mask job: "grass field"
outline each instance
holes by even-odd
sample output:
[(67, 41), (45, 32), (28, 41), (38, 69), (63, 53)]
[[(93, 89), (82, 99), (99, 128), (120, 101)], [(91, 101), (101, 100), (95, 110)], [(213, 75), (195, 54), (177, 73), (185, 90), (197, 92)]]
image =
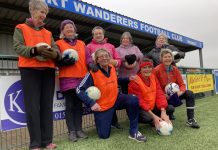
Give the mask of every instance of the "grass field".
[(176, 119), (177, 120), (173, 121), (174, 126), (174, 130), (172, 136), (160, 136), (156, 134), (155, 129), (148, 125), (142, 124), (139, 125), (139, 129), (142, 133), (148, 137), (148, 141), (145, 143), (138, 143), (128, 138), (128, 121), (121, 123), (124, 128), (123, 130), (112, 129), (112, 132), (110, 138), (105, 140), (99, 139), (95, 129), (87, 131), (89, 139), (85, 140), (81, 140), (75, 143), (68, 142), (67, 136), (62, 137), (61, 139), (57, 139), (58, 150), (116, 150), (144, 150), (142, 149), (151, 150), (218, 150), (218, 96), (211, 97), (200, 99), (196, 101), (196, 110), (195, 116), (201, 127), (200, 129), (193, 129), (185, 125), (186, 117), (186, 112), (184, 103), (181, 107), (176, 109)]

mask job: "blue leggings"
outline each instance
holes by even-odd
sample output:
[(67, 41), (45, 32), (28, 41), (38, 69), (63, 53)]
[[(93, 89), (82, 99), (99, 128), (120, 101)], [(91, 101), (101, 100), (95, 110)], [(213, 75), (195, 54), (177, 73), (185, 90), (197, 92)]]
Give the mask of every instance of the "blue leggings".
[(114, 106), (111, 108), (105, 111), (101, 112), (94, 112), (95, 122), (97, 131), (99, 138), (103, 138), (104, 139), (109, 138), (110, 135), (112, 118), (114, 113), (117, 109), (126, 109), (128, 117), (130, 121), (130, 125), (129, 132), (131, 135), (137, 132), (138, 132), (138, 119), (139, 109), (138, 98), (135, 96), (123, 94), (118, 94), (118, 96)]

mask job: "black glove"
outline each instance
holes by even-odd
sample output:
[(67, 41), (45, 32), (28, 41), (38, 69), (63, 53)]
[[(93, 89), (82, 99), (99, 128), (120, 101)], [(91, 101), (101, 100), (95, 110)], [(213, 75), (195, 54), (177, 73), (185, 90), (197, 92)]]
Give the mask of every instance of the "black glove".
[(75, 64), (75, 59), (71, 57), (72, 58), (66, 57), (62, 58), (58, 63), (58, 66), (67, 66)]
[(90, 63), (89, 66), (89, 70), (91, 70), (93, 72), (97, 72), (99, 69), (98, 65), (93, 63)]
[(183, 52), (178, 52), (174, 57), (175, 61), (177, 59), (183, 59), (185, 57), (185, 53)]
[(51, 48), (47, 50), (43, 50), (41, 53), (41, 56), (45, 57), (43, 58), (52, 59), (56, 59), (58, 56), (57, 52), (52, 48)]
[(125, 59), (129, 65), (133, 64), (136, 60), (137, 58), (135, 54), (130, 54), (132, 55), (127, 55), (126, 54)]

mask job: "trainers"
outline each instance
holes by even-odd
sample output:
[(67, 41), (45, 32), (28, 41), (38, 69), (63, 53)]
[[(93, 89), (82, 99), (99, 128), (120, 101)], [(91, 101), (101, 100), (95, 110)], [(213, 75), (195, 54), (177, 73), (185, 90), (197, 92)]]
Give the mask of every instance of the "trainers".
[(119, 129), (123, 129), (119, 123), (115, 123), (117, 124), (112, 124), (111, 127)]
[(187, 127), (188, 126), (194, 128), (200, 128), (200, 127), (197, 122), (194, 118), (190, 119), (186, 122)]
[(68, 138), (70, 141), (75, 142), (78, 140), (77, 136), (75, 131), (70, 131)]
[(76, 131), (76, 134), (77, 138), (86, 139), (89, 137), (81, 130), (80, 131)]
[(138, 131), (138, 132), (133, 135), (129, 135), (129, 138), (137, 141), (138, 142), (146, 142), (147, 140), (147, 138)]
[(169, 116), (170, 121), (171, 120), (175, 120), (177, 118), (172, 114), (170, 115)]
[(52, 150), (56, 148), (58, 146), (56, 144), (52, 143), (51, 143), (47, 145), (46, 148), (47, 149)]

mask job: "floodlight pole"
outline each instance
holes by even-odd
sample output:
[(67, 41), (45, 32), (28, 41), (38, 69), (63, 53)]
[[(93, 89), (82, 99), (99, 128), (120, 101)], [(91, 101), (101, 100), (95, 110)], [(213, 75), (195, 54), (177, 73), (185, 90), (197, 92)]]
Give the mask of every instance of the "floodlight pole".
[(199, 49), (199, 57), (200, 63), (200, 67), (203, 68), (203, 58), (202, 49)]

